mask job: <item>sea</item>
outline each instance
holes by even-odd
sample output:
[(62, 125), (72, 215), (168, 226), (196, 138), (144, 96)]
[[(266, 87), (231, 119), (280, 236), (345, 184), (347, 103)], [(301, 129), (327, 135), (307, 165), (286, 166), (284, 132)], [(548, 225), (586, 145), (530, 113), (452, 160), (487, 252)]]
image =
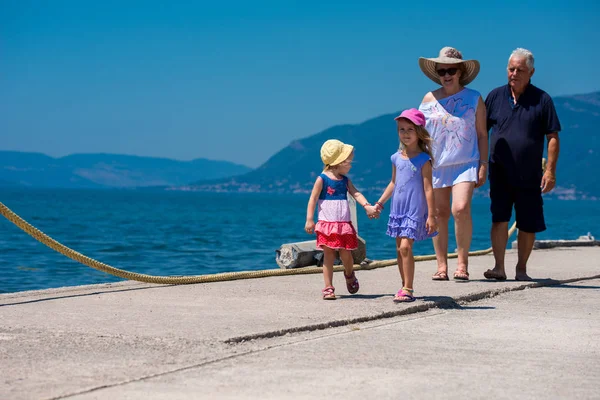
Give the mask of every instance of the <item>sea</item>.
[[(218, 193), (147, 190), (98, 190), (1, 188), (0, 201), (35, 227), (65, 245), (87, 256), (117, 268), (152, 275), (198, 275), (224, 272), (278, 269), (275, 251), (283, 244), (314, 239), (304, 231), (308, 194)], [(115, 282), (121, 279), (78, 263), (41, 244), (0, 215), (0, 293), (6, 293), (80, 285)], [(548, 230), (538, 235), (538, 239), (574, 239), (589, 232), (600, 237), (600, 202), (588, 200), (557, 200), (549, 198), (544, 201)], [(394, 239), (386, 236), (387, 207), (379, 220), (369, 220), (359, 208), (358, 221), (358, 234), (366, 241), (367, 257), (374, 260), (395, 259)], [(489, 198), (475, 197), (472, 205), (473, 225), (472, 251), (490, 247), (489, 233), (490, 223)], [(419, 255), (434, 253), (432, 243), (428, 240), (415, 243), (414, 252)], [(453, 223), (451, 219), (449, 251), (454, 251)], [(379, 194), (366, 193), (373, 202)]]

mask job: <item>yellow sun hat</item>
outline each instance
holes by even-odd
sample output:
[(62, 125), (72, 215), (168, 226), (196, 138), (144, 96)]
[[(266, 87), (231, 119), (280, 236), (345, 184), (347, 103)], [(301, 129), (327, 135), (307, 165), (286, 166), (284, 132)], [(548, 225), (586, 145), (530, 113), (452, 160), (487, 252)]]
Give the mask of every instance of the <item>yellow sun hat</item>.
[(345, 144), (338, 140), (334, 139), (330, 139), (325, 142), (322, 146), (320, 152), (321, 158), (323, 162), (326, 166), (334, 166), (339, 164), (346, 160), (350, 156), (354, 149), (353, 145)]

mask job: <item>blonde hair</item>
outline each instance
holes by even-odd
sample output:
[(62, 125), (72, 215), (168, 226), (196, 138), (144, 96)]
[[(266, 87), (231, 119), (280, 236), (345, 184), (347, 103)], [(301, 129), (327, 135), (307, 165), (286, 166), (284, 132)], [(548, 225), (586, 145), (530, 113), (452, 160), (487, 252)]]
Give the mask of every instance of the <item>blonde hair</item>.
[[(433, 140), (427, 130), (424, 126), (417, 125), (407, 119), (405, 120), (409, 121), (414, 128), (417, 135), (418, 141), (418, 145), (422, 152), (426, 153), (431, 159), (432, 164), (434, 161), (433, 152), (432, 150)], [(400, 139), (400, 149), (402, 150), (404, 147), (404, 145)]]

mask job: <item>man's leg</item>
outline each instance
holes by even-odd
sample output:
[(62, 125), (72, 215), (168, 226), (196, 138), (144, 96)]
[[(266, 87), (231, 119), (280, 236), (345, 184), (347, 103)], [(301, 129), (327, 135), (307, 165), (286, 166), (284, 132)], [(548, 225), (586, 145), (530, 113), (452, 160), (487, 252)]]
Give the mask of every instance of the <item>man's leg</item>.
[(527, 274), (526, 270), (527, 266), (527, 262), (532, 251), (534, 245), (535, 237), (535, 233), (519, 230), (518, 235), (518, 261), (516, 267), (516, 271), (515, 280), (531, 281), (531, 278)]
[(518, 261), (516, 267), (515, 280), (531, 280), (531, 278), (527, 273), (527, 263), (533, 249), (536, 233), (546, 229), (543, 211), (543, 200), (541, 194), (541, 189), (537, 188), (533, 189), (524, 189), (519, 191), (516, 197), (515, 204), (515, 208), (518, 232)]
[(495, 260), (494, 269), (486, 271), (484, 275), (486, 278), (499, 279), (506, 279), (505, 264), (505, 254), (508, 238), (508, 222), (493, 222), (491, 230), (491, 239), (493, 252)]
[(512, 215), (513, 199), (513, 192), (512, 188), (507, 182), (506, 177), (502, 168), (490, 163), (490, 171), (489, 175), (491, 204), (490, 209), (492, 216), (491, 239), (493, 252), (495, 260), (494, 268), (485, 272), (484, 276), (488, 279), (506, 280), (505, 263), (505, 253), (508, 240), (508, 224)]

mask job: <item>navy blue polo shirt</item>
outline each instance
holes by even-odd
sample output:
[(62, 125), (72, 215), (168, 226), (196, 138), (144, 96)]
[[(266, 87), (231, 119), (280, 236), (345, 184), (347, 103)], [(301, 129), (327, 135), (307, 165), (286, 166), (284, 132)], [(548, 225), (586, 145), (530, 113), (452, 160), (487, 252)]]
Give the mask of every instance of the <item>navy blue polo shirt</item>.
[(490, 162), (494, 163), (494, 167), (502, 167), (512, 185), (520, 187), (540, 187), (542, 175), (542, 161), (546, 134), (561, 131), (560, 123), (551, 97), (542, 90), (529, 83), (514, 105), (509, 84), (490, 91), (485, 101), (487, 112), (487, 128), (490, 133)]

